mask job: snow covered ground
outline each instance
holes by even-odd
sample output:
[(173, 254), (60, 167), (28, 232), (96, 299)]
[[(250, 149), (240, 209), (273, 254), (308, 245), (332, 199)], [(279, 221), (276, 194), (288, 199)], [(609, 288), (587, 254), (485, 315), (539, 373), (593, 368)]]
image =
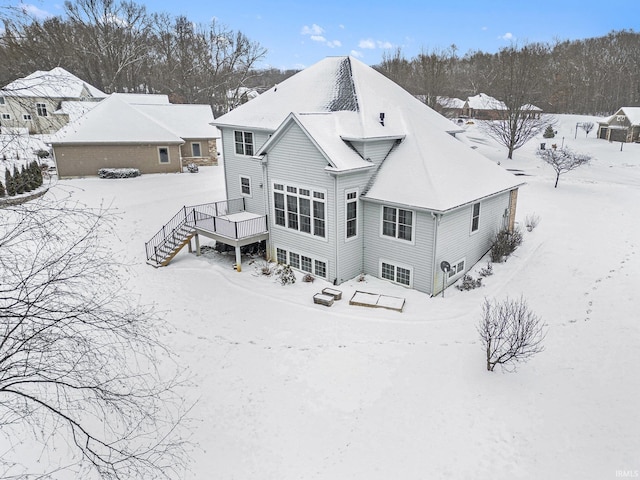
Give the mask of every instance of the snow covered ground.
[[(146, 175), (133, 179), (107, 180), (92, 178), (60, 181), (54, 191), (67, 192), (88, 205), (110, 204), (120, 212), (120, 238), (113, 247), (133, 266), (130, 286), (144, 301), (156, 303), (176, 330), (165, 339), (191, 373), (194, 384), (186, 394), (195, 401), (193, 439), (197, 444), (185, 479), (482, 479), (605, 479), (640, 471), (640, 250), (640, 144), (612, 144), (575, 130), (575, 124), (586, 117), (559, 116), (556, 139), (534, 139), (507, 161), (505, 151), (469, 125), (467, 142), (505, 168), (521, 170), (527, 183), (519, 192), (517, 221), (535, 212), (542, 220), (506, 264), (497, 264), (482, 288), (465, 293), (450, 287), (444, 297), (435, 298), (369, 277), (342, 284), (343, 298), (329, 308), (313, 303), (312, 296), (330, 284), (320, 281), (283, 286), (268, 278), (256, 275), (252, 259), (244, 257), (242, 274), (233, 271), (234, 256), (209, 252), (201, 258), (183, 251), (165, 268), (155, 269), (144, 263), (144, 243), (182, 206), (224, 199), (223, 167), (203, 167), (198, 174)], [(476, 328), (484, 297), (521, 296), (549, 326), (544, 352), (519, 367), (517, 373), (487, 372)], [(555, 173), (534, 155), (541, 141), (566, 145), (596, 157), (592, 164), (562, 176), (557, 189), (553, 188)], [(348, 299), (358, 290), (406, 298), (403, 312), (348, 305)]]

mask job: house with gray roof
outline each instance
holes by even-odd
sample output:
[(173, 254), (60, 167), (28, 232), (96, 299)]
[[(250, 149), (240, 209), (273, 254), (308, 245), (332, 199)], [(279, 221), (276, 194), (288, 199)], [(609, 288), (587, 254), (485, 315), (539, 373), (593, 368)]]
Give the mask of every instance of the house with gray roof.
[[(267, 240), (268, 257), (337, 285), (364, 273), (433, 295), (455, 282), (486, 254), (496, 231), (514, 224), (519, 179), (453, 137), (458, 127), (381, 74), (353, 57), (329, 57), (293, 76), (258, 97), (215, 120), (221, 132), (228, 200), (205, 207), (185, 207), (185, 222), (192, 235), (203, 235), (237, 247), (258, 238)], [(166, 265), (163, 251), (171, 251), (156, 240), (146, 245), (149, 261)], [(442, 261), (451, 265), (447, 272), (441, 269)], [(237, 269), (241, 266), (237, 248)]]
[(137, 168), (143, 173), (158, 173), (181, 172), (183, 166), (189, 163), (206, 164), (215, 164), (217, 160), (216, 140), (219, 136), (217, 129), (211, 125), (214, 119), (211, 107), (207, 105), (170, 104), (166, 95), (143, 95), (113, 94), (52, 136), (51, 143), (59, 176), (64, 177), (89, 176), (97, 175), (100, 168)]

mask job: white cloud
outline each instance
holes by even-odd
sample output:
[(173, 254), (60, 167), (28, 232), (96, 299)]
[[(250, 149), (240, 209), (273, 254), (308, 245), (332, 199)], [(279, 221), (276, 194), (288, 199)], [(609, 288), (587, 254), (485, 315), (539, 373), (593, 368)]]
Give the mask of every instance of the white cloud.
[(318, 36), (324, 33), (324, 29), (318, 25), (313, 23), (311, 27), (310, 27), (306, 25), (302, 27), (301, 34), (303, 35), (307, 35)]
[(39, 8), (35, 5), (22, 3), (20, 7), (24, 13), (30, 16), (34, 17), (38, 19), (45, 19), (50, 17), (53, 15), (48, 12)]
[(350, 55), (354, 57), (359, 58), (363, 57), (363, 56), (362, 52), (355, 50), (351, 50), (350, 53)]
[(375, 49), (376, 45), (375, 41), (371, 39), (364, 39), (359, 41), (358, 47), (364, 49)]
[(359, 41), (358, 47), (362, 49), (373, 49), (377, 48), (384, 49), (389, 49), (394, 47), (390, 42), (386, 41), (374, 40), (369, 38), (367, 39), (363, 39)]
[(483, 31), (487, 31), (488, 29), (488, 27), (484, 26), (480, 29)]
[(332, 40), (334, 41), (329, 41), (325, 44), (331, 48), (341, 47), (342, 45), (342, 43), (338, 40)]
[(342, 24), (340, 24), (339, 27), (341, 29), (345, 29), (345, 26)]
[(508, 32), (503, 35), (498, 37), (498, 39), (507, 40), (512, 40), (515, 38), (513, 34), (509, 32)]
[(326, 38), (320, 35), (312, 35), (311, 34), (310, 39), (317, 42), (324, 43), (326, 42)]

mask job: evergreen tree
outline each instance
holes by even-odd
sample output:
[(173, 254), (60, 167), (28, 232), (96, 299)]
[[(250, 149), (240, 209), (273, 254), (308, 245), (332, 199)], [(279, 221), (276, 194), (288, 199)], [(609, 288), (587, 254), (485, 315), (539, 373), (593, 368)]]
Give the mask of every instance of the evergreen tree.
[(14, 164), (13, 173), (13, 177), (15, 184), (15, 190), (17, 195), (24, 193), (24, 186), (23, 177), (18, 169), (17, 165)]
[(9, 169), (5, 169), (5, 183), (8, 196), (12, 196), (16, 195), (16, 187), (15, 180)]
[(6, 195), (6, 191), (4, 186), (1, 180), (0, 182), (0, 197), (4, 197)]
[(543, 137), (546, 138), (553, 138), (555, 137), (555, 133), (551, 125), (550, 125), (548, 126), (547, 126), (543, 134)]

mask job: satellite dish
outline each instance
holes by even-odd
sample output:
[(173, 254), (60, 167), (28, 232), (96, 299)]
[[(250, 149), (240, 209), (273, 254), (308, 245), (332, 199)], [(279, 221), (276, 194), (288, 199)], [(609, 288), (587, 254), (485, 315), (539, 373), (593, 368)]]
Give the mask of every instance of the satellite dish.
[(446, 261), (443, 261), (440, 263), (440, 267), (443, 272), (447, 272), (451, 271), (451, 267), (450, 263)]

